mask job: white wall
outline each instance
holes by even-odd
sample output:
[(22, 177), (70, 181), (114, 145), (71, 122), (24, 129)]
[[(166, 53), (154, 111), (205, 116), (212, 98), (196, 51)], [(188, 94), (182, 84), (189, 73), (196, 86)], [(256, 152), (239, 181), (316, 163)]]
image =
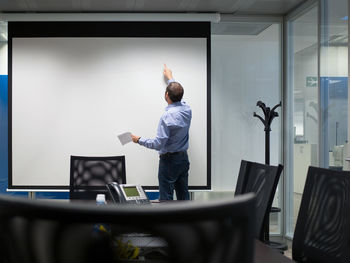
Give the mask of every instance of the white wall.
[[(280, 56), (279, 25), (273, 25), (256, 36), (234, 36), (212, 35), (212, 150), (212, 190), (234, 190), (236, 183), (241, 159), (265, 163), (265, 138), (264, 127), (258, 119), (253, 117), (254, 111), (263, 116), (262, 110), (255, 105), (258, 100), (265, 102), (267, 106), (273, 106), (280, 102), (281, 98), (280, 75)], [(281, 116), (273, 120), (271, 136), (271, 164), (276, 165), (281, 162)], [(281, 115), (281, 107), (276, 111)]]
[(7, 47), (8, 46), (6, 42), (0, 42), (0, 75), (6, 75), (8, 74), (7, 59), (8, 58)]

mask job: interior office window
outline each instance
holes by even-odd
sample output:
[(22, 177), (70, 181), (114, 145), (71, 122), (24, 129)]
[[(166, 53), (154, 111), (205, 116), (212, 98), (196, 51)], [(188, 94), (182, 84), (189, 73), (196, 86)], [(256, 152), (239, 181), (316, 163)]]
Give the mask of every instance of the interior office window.
[[(212, 186), (213, 190), (228, 193), (234, 191), (242, 158), (243, 159), (263, 163), (265, 162), (265, 134), (263, 125), (257, 118), (253, 117), (253, 112), (263, 115), (262, 110), (256, 106), (258, 100), (263, 101), (267, 106), (271, 107), (281, 102), (281, 27), (279, 23), (254, 22), (246, 23), (230, 22), (212, 23), (212, 39), (211, 43), (212, 67), (212, 92), (211, 96), (212, 110), (211, 116), (212, 120)], [(279, 117), (274, 119), (271, 128), (271, 143), (270, 164), (275, 165), (281, 163), (281, 142), (282, 138), (281, 119), (281, 108), (275, 110), (280, 113)], [(280, 213), (273, 213), (271, 217), (271, 232), (280, 234)], [(280, 200), (281, 192), (279, 188), (276, 195), (274, 206), (280, 207)]]
[(345, 158), (349, 157), (348, 145), (348, 120), (349, 116), (348, 111), (348, 0), (323, 0), (321, 7), (321, 22), (320, 71), (320, 86), (322, 121), (322, 127), (321, 131), (324, 148), (323, 158), (324, 166), (332, 169), (343, 170), (349, 170), (349, 162), (345, 162)]
[(285, 120), (291, 124), (288, 135), (290, 143), (289, 147), (290, 163), (288, 166), (288, 180), (286, 197), (287, 203), (287, 227), (286, 225), (287, 235), (292, 235), (298, 214), (308, 168), (311, 165), (318, 166), (319, 162), (319, 99), (318, 66), (318, 7), (315, 5), (290, 19), (287, 24), (288, 40), (288, 94), (290, 94), (290, 102), (292, 110), (290, 115), (291, 119)]

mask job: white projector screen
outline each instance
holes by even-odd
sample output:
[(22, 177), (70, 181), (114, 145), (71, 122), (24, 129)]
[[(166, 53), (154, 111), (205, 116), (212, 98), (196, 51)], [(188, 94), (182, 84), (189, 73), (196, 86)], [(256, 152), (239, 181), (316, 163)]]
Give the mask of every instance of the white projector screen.
[(191, 106), (193, 115), (190, 133), (189, 157), (190, 161), (189, 184), (191, 189), (208, 189), (210, 185), (210, 175), (208, 169), (208, 65), (208, 39), (204, 37), (177, 37), (131, 36), (125, 37), (95, 36), (73, 37), (29, 36), (21, 37), (14, 34), (11, 39), (11, 89), (11, 170), (9, 188), (36, 189), (52, 189), (69, 188), (70, 156), (106, 156), (125, 155), (127, 183), (139, 184), (152, 188), (158, 186), (158, 152), (133, 143), (122, 146), (116, 135), (129, 131), (144, 138), (155, 138), (158, 122), (167, 105), (164, 99), (166, 84), (162, 73), (164, 62), (172, 69), (175, 79), (183, 85), (185, 91), (183, 100)]

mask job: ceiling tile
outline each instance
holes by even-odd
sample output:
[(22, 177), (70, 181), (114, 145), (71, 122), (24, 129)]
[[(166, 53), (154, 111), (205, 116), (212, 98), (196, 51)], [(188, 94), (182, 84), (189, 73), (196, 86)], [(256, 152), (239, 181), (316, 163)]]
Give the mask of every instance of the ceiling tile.
[(305, 0), (182, 0), (178, 1), (170, 0), (61, 0), (57, 1), (51, 0), (18, 0), (14, 1), (6, 0), (0, 2), (0, 11), (3, 12), (215, 12), (224, 13), (271, 14), (284, 14), (291, 9)]

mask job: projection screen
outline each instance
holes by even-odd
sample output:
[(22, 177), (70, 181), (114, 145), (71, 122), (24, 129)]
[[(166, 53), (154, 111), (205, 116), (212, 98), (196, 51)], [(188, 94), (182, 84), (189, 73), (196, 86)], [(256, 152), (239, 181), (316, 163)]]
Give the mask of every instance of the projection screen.
[(158, 185), (158, 152), (133, 143), (122, 146), (116, 135), (129, 131), (145, 138), (155, 138), (159, 120), (167, 104), (164, 98), (166, 83), (162, 73), (164, 62), (173, 72), (174, 78), (183, 85), (185, 91), (183, 99), (191, 106), (193, 115), (190, 133), (189, 157), (190, 161), (189, 184), (191, 189), (210, 189), (210, 27), (209, 23), (189, 22), (145, 22), (9, 22), (9, 189), (67, 189), (69, 185), (70, 155), (89, 156), (108, 156), (125, 155), (127, 183), (140, 184), (149, 189), (155, 189)]

